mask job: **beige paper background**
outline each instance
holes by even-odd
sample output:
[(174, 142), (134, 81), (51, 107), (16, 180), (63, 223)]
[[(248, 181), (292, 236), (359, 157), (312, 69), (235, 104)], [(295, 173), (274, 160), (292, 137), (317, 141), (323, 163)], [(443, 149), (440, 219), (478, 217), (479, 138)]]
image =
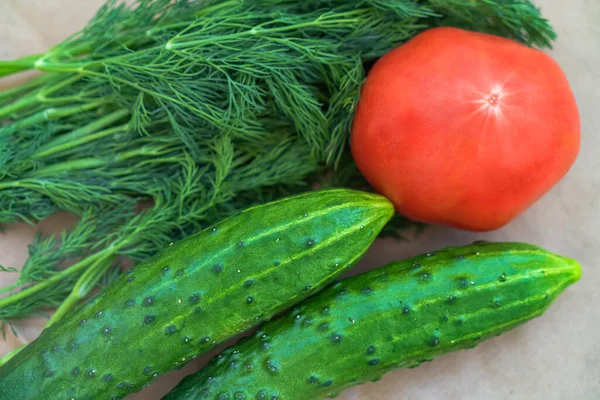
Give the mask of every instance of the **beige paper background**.
[[(529, 241), (580, 260), (583, 266), (583, 280), (567, 290), (544, 316), (500, 337), (487, 341), (474, 349), (444, 356), (413, 370), (399, 370), (388, 374), (381, 381), (348, 390), (340, 396), (344, 400), (576, 400), (600, 400), (600, 132), (600, 2), (596, 0), (536, 0), (558, 31), (559, 38), (551, 54), (564, 69), (570, 81), (579, 105), (582, 122), (582, 149), (576, 165), (564, 180), (524, 215), (506, 227), (493, 233), (476, 235), (445, 228), (431, 228), (414, 242), (401, 244), (389, 240), (381, 241), (374, 246), (359, 268), (380, 266), (392, 259), (405, 257), (449, 245), (465, 244), (476, 239)], [(0, 59), (9, 59), (43, 51), (80, 27), (91, 17), (103, 0), (0, 0)], [(0, 265), (20, 267), (23, 263), (29, 242), (35, 230), (22, 224), (0, 234)], [(143, 392), (127, 398), (149, 400), (158, 399), (184, 375), (200, 367), (208, 357), (203, 357), (184, 369), (161, 379)], [(17, 324), (19, 338), (9, 336), (6, 341), (0, 341), (0, 355), (5, 354), (9, 349), (34, 339), (45, 321), (38, 319)], [(44, 222), (39, 228), (49, 233), (73, 222), (64, 214)], [(0, 274), (0, 286), (14, 282), (14, 274)], [(0, 88), (8, 83), (0, 79)]]

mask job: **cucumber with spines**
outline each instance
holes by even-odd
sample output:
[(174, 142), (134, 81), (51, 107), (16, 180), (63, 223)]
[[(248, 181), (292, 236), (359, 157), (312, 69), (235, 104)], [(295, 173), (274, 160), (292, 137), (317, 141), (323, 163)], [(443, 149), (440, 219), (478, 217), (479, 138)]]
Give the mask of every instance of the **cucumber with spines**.
[(444, 353), (473, 347), (483, 340), (500, 334), (542, 314), (563, 289), (579, 279), (581, 267), (574, 261), (554, 254), (533, 245), (518, 243), (477, 243), (469, 246), (450, 248), (403, 261), (336, 283), (304, 302), (287, 315), (264, 324), (254, 336), (244, 339), (215, 358), (199, 373), (186, 377), (164, 400), (219, 399), (258, 399), (305, 400), (335, 397), (345, 388), (377, 379), (390, 370), (401, 367), (411, 368)]
[(39, 337), (0, 368), (0, 399), (29, 400), (36, 398), (55, 399), (120, 399), (146, 385), (159, 375), (178, 367), (229, 338), (255, 325), (319, 290), (355, 263), (367, 249), (394, 212), (392, 205), (384, 197), (357, 191), (339, 189), (312, 192), (249, 209), (166, 249), (123, 276), (91, 301), (42, 332)]

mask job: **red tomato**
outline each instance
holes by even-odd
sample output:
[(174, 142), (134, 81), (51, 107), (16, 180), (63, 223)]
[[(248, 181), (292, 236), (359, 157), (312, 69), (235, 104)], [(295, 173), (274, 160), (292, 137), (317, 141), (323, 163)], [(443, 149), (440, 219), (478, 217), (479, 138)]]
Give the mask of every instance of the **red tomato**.
[(352, 128), (351, 147), (356, 164), (371, 185), (395, 204), (397, 211), (417, 221), (447, 225), (474, 231), (484, 231), (499, 228), (517, 216), (537, 200), (565, 175), (577, 156), (580, 140), (580, 121), (575, 99), (563, 71), (549, 55), (505, 38), (453, 28), (434, 28), (420, 34), (382, 57), (370, 71), (363, 87)]

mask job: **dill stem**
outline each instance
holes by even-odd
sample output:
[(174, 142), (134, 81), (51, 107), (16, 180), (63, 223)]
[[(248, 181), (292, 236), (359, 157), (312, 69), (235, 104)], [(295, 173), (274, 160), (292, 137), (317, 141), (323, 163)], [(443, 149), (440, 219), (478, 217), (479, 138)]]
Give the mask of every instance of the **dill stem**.
[(32, 69), (35, 65), (35, 62), (42, 56), (38, 54), (24, 57), (17, 59), (8, 61), (4, 60), (0, 60), (0, 77), (11, 75), (20, 72)]
[(0, 308), (6, 307), (14, 304), (46, 288), (47, 287), (57, 283), (68, 276), (76, 273), (94, 263), (99, 259), (101, 259), (109, 254), (113, 254), (117, 251), (115, 247), (111, 246), (104, 249), (79, 261), (71, 266), (32, 286), (30, 286), (16, 293), (1, 299), (0, 300)]
[[(71, 160), (56, 164), (51, 164), (48, 166), (33, 170), (32, 172), (24, 176), (24, 180), (30, 179), (34, 177), (38, 177), (50, 175), (57, 173), (62, 173), (70, 171), (90, 169), (105, 165), (107, 164), (107, 160), (100, 158), (94, 158), (91, 157), (77, 160)], [(18, 183), (23, 181), (14, 181)], [(0, 188), (2, 187), (2, 183), (0, 183)]]
[(107, 98), (101, 98), (95, 101), (91, 101), (85, 104), (60, 107), (49, 107), (21, 120), (17, 121), (10, 125), (13, 131), (15, 131), (24, 127), (33, 126), (37, 124), (41, 124), (48, 121), (56, 120), (63, 117), (67, 117), (81, 112), (88, 111), (101, 106), (105, 104)]
[(64, 117), (70, 116), (84, 111), (88, 111), (98, 107), (103, 106), (106, 102), (108, 98), (98, 98), (100, 99), (81, 105), (76, 105), (63, 107), (53, 108), (52, 107), (47, 109), (43, 112), (47, 117), (48, 120), (53, 120)]
[[(121, 162), (137, 156), (154, 155), (155, 153), (154, 148), (150, 151), (145, 148), (140, 148), (128, 152), (117, 154), (111, 157), (103, 158), (90, 157), (76, 160), (69, 160), (61, 163), (53, 164), (34, 170), (24, 176), (25, 180), (46, 175), (51, 175), (57, 173), (64, 173), (65, 171), (86, 170), (108, 165), (115, 162)], [(0, 190), (2, 187), (2, 183), (0, 183)]]
[(0, 118), (8, 117), (16, 112), (24, 109), (39, 103), (39, 99), (37, 95), (30, 96), (26, 96), (11, 104), (3, 107), (0, 110)]
[(63, 56), (65, 55), (70, 56), (79, 56), (90, 52), (91, 48), (90, 43), (81, 43), (62, 51), (60, 45), (44, 53), (32, 55), (12, 60), (0, 60), (0, 77), (11, 75), (20, 72), (33, 69), (37, 69), (38, 64), (44, 63), (45, 60), (56, 55)]
[(22, 181), (9, 181), (5, 182), (0, 182), (0, 190), (23, 186), (22, 183)]
[(83, 42), (73, 46), (69, 47), (65, 50), (61, 50), (61, 44), (55, 47), (44, 53), (40, 59), (52, 57), (56, 54), (61, 55), (75, 56), (79, 56), (84, 55), (88, 53), (92, 50), (92, 46), (87, 42)]
[(89, 91), (81, 92), (74, 95), (58, 97), (49, 97), (39, 96), (38, 98), (39, 102), (48, 103), (52, 105), (58, 105), (66, 103), (72, 103), (90, 101), (94, 99), (91, 97), (99, 93), (99, 90), (95, 89)]
[[(61, 163), (49, 165), (32, 171), (24, 175), (23, 179), (0, 182), (0, 190), (18, 187), (27, 187), (30, 180), (57, 173), (62, 173), (69, 171), (92, 169), (97, 167), (106, 166), (116, 162), (122, 162), (130, 158), (141, 156), (155, 156), (161, 153), (159, 148), (142, 147), (126, 152), (117, 154), (113, 156), (105, 158), (97, 158), (91, 157), (75, 160), (69, 160)], [(176, 164), (181, 162), (180, 157), (152, 157), (139, 163), (137, 167), (142, 167), (149, 164), (165, 164), (169, 163)], [(0, 288), (0, 293), (7, 290)]]
[(128, 129), (127, 125), (124, 125), (104, 130), (75, 139), (69, 142), (64, 143), (57, 145), (35, 155), (34, 158), (39, 159), (43, 159), (54, 155), (71, 149), (86, 143), (108, 136), (112, 135), (116, 133), (124, 132)]
[(8, 292), (20, 286), (22, 284), (18, 281), (16, 281), (16, 282), (10, 285), (0, 288), (0, 293), (3, 293)]
[(82, 76), (76, 74), (66, 79), (62, 76), (60, 76), (60, 80), (58, 83), (48, 87), (44, 87), (39, 93), (43, 96), (47, 96), (51, 94), (80, 80)]
[(12, 350), (0, 358), (0, 367), (2, 366), (9, 360), (24, 348), (28, 345), (24, 344)]
[[(260, 25), (246, 31), (233, 33), (228, 35), (224, 35), (215, 37), (210, 37), (200, 40), (194, 40), (178, 42), (173, 42), (173, 39), (169, 40), (164, 47), (168, 50), (174, 50), (184, 48), (194, 47), (212, 43), (217, 43), (246, 36), (259, 36), (263, 34), (277, 33), (300, 29), (315, 26), (324, 25), (345, 24), (357, 22), (359, 21), (355, 18), (347, 19), (324, 20), (320, 21), (321, 17), (312, 21), (280, 27), (268, 28), (261, 28)], [(352, 11), (345, 14), (355, 14)]]
[(58, 75), (49, 73), (39, 76), (35, 77), (21, 84), (11, 88), (3, 89), (0, 93), (0, 102), (11, 101), (19, 95), (21, 94), (37, 88), (42, 87)]
[(99, 131), (98, 130), (111, 125), (117, 121), (129, 115), (129, 111), (125, 109), (121, 109), (96, 120), (80, 128), (74, 130), (67, 134), (61, 136), (41, 147), (40, 150), (32, 157), (38, 159), (42, 159), (56, 154), (80, 145), (120, 132), (127, 131), (128, 125), (123, 125)]
[(85, 298), (101, 278), (106, 271), (112, 264), (116, 256), (113, 252), (106, 255), (96, 260), (79, 278), (73, 289), (66, 299), (62, 303), (47, 322), (45, 326), (47, 328), (57, 321), (61, 319), (78, 304), (77, 303)]
[(51, 94), (65, 87), (74, 83), (82, 77), (79, 75), (74, 75), (73, 77), (59, 81), (59, 83), (49, 87), (45, 87), (37, 91), (22, 97), (13, 103), (0, 108), (0, 118), (8, 117), (17, 112), (30, 107), (44, 103), (50, 103), (56, 105), (67, 103), (72, 103), (85, 100), (85, 96), (92, 96), (98, 93), (98, 89), (79, 93), (75, 95), (53, 98), (47, 97)]

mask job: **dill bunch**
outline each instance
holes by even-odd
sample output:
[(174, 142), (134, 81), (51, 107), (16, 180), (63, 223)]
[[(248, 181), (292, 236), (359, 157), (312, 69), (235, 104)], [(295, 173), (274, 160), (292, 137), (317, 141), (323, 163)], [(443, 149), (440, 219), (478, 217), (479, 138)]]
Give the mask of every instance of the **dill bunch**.
[[(108, 1), (85, 28), (47, 52), (0, 63), (0, 77), (35, 68), (44, 74), (13, 89), (0, 92), (0, 223), (36, 222), (62, 209), (79, 215), (78, 225), (58, 237), (36, 237), (17, 283), (1, 290), (11, 294), (0, 300), (0, 321), (24, 318), (36, 311), (58, 307), (49, 324), (60, 318), (104, 279), (117, 273), (122, 256), (137, 262), (173, 242), (246, 207), (311, 188), (315, 184), (369, 189), (348, 155), (347, 144), (353, 113), (368, 66), (378, 57), (426, 28), (449, 25), (502, 35), (530, 45), (549, 47), (555, 33), (531, 2), (502, 0), (187, 0), (139, 0), (132, 5)], [(386, 231), (392, 233), (413, 224), (399, 216)], [(149, 202), (149, 206), (138, 213), (139, 202)]]

